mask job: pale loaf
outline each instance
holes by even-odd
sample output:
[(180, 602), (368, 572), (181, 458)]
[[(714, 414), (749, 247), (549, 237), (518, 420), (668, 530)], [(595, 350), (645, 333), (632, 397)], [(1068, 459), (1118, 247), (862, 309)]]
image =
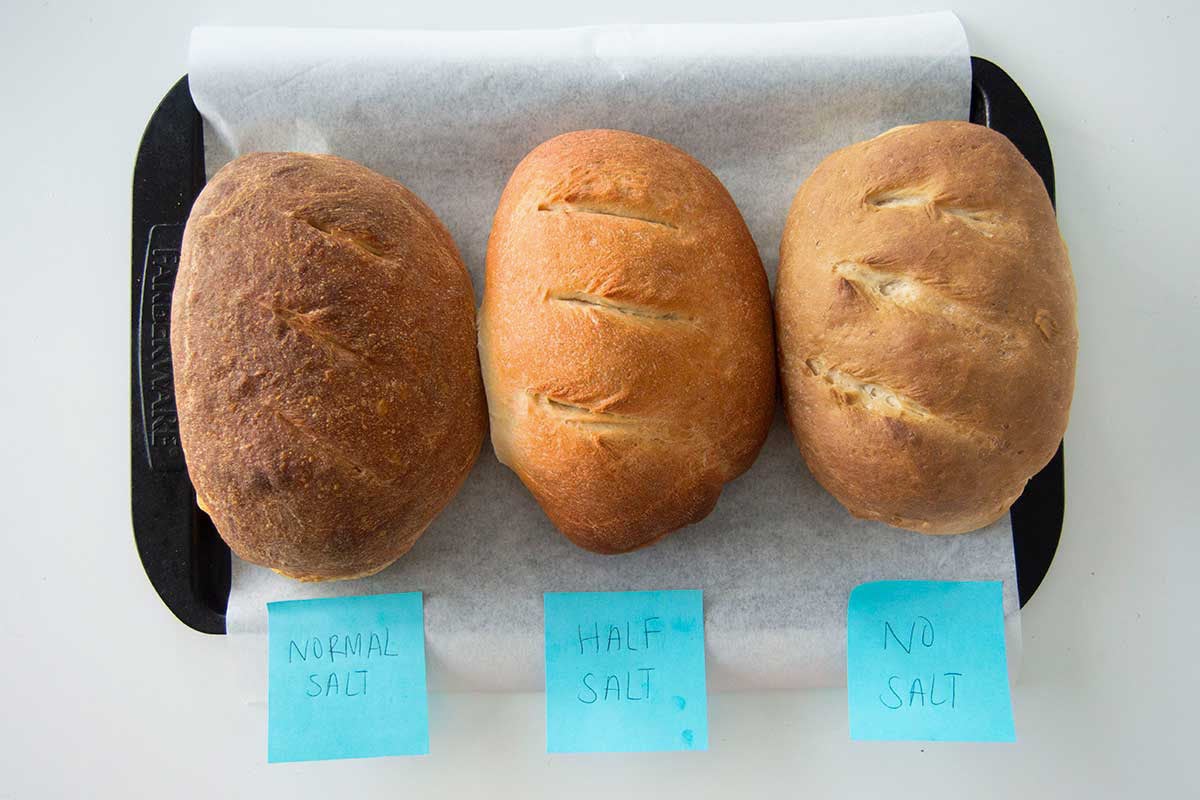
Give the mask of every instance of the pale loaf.
[(779, 358), (787, 415), (796, 440), (813, 475), (854, 515), (926, 533), (959, 533), (983, 527), (1005, 514), (1030, 479), (1052, 458), (1066, 430), (1073, 389), (1077, 340), (1074, 285), (1067, 254), (1046, 189), (1038, 175), (1007, 137), (967, 122), (934, 122), (898, 128), (828, 156), (803, 184), (793, 202), (782, 241), (776, 300)]

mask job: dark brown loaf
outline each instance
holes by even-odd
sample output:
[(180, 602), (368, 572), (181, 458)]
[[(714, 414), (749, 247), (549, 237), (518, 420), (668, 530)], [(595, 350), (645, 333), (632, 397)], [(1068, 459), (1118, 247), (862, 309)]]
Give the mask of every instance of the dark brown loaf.
[(475, 346), (473, 296), (470, 280), (448, 232), (429, 208), (400, 184), (349, 161), (330, 156), (261, 153), (244, 156), (222, 168), (199, 196), (188, 220), (173, 301), (171, 338), (182, 445), (198, 500), (238, 556), (303, 580), (352, 578), (377, 572), (405, 553), (460, 487), (478, 454), (487, 421)]
[(814, 477), (855, 515), (927, 533), (959, 533), (988, 525), (1007, 511), (1027, 482), (1053, 456), (1065, 430), (1073, 388), (1077, 340), (1074, 286), (1067, 254), (1049, 198), (1038, 175), (1004, 135), (966, 122), (938, 122), (902, 127), (832, 154), (819, 165), (796, 195), (783, 236), (776, 305), (780, 365), (789, 423)]
[(496, 456), (518, 474), (557, 527), (576, 544), (599, 553), (618, 553), (641, 547), (710, 513), (724, 484), (748, 468), (762, 445), (773, 414), (775, 373), (768, 285), (755, 245), (733, 201), (715, 176), (687, 154), (663, 142), (626, 132), (595, 130), (565, 134), (540, 145), (519, 164), (504, 191), (489, 239), (486, 288), (480, 322), (480, 345)]

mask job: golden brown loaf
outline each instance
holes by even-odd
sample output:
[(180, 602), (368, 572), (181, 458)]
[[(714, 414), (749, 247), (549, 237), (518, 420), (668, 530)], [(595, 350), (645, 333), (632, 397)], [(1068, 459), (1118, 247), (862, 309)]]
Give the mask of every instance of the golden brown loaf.
[(735, 205), (717, 178), (693, 158), (664, 142), (621, 131), (591, 130), (562, 135), (540, 145), (520, 163), (503, 193), (488, 243), (486, 287), (480, 321), (480, 346), (496, 456), (516, 472), (558, 528), (576, 544), (600, 553), (619, 553), (641, 547), (710, 513), (725, 483), (749, 468), (766, 436), (774, 406), (774, 362), (769, 290), (756, 247)]
[(899, 128), (832, 154), (817, 167), (795, 196), (783, 237), (776, 301), (780, 365), (789, 423), (813, 476), (855, 515), (926, 533), (959, 533), (985, 526), (1005, 513), (1028, 481), (1053, 456), (1065, 430), (1073, 388), (1077, 339), (1073, 277), (1050, 201), (1038, 175), (1003, 135), (966, 122), (937, 122)]
[(375, 573), (405, 553), (460, 487), (480, 449), (487, 421), (475, 346), (473, 291), (451, 236), (429, 208), (403, 186), (354, 163), (331, 156), (261, 153), (241, 157), (218, 172), (196, 201), (188, 221), (173, 300), (171, 337), (181, 438), (198, 501), (237, 555), (302, 580), (351, 578)]

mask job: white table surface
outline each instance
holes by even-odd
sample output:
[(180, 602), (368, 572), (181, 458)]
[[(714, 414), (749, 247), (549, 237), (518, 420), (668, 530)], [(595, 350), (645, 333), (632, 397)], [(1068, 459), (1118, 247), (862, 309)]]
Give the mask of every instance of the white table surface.
[(1067, 438), (1067, 513), (1060, 550), (1045, 583), (1023, 613), (1025, 665), (1014, 698), (1019, 743), (1012, 745), (849, 742), (844, 690), (712, 696), (709, 753), (550, 757), (545, 752), (542, 695), (433, 695), (430, 700), (432, 756), (272, 766), (265, 764), (265, 713), (236, 692), (235, 660), (224, 639), (196, 634), (178, 623), (158, 600), (139, 564), (130, 528), (128, 458), (128, 287), (131, 169), (143, 126), (165, 90), (184, 72), (188, 31), (195, 24), (282, 24), (380, 27), (505, 28), (622, 22), (794, 20), (934, 10), (940, 3), (611, 0), (604, 4), (537, 2), (336, 3), (142, 3), (6, 2), (0, 9), (0, 150), (6, 162), (0, 195), (3, 289), (0, 296), (0, 532), (3, 537), (0, 679), (0, 798), (19, 797), (639, 797), (811, 796), (1014, 797), (1197, 796), (1196, 766), (1183, 761), (1195, 748), (1197, 625), (1182, 583), (1193, 580), (1198, 549), (1185, 507), (1196, 497), (1200, 283), (1198, 262), (1196, 66), (1191, 52), (1200, 36), (1196, 3), (958, 2), (974, 53), (999, 62), (1018, 80), (1039, 111), (1054, 150), (1061, 224), (1078, 277), (1081, 348), (1072, 422)]

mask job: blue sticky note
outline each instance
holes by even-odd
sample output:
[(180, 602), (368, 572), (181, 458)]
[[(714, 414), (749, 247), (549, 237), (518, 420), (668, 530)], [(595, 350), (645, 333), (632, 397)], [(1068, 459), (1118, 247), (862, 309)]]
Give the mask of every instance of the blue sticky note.
[(701, 590), (667, 591), (551, 593), (544, 594), (547, 725), (547, 750), (553, 753), (706, 750), (708, 745), (703, 603)]
[(268, 762), (284, 762), (428, 753), (428, 725), (422, 594), (417, 592), (268, 603), (269, 633)]
[(1001, 582), (881, 581), (859, 585), (850, 594), (848, 614), (848, 695), (851, 738), (859, 740), (1016, 741), (1007, 669)]

